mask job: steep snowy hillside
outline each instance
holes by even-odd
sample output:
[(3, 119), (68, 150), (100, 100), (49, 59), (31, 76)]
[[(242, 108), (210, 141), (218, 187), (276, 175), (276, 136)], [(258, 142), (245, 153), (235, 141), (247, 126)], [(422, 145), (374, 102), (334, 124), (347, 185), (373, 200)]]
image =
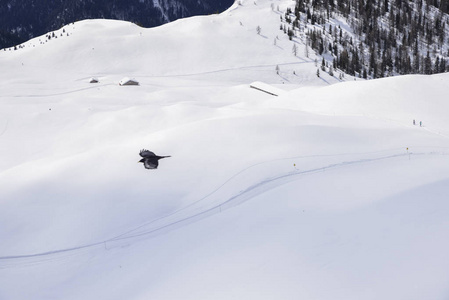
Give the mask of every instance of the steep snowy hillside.
[(377, 78), (388, 77), (400, 74), (431, 74), (448, 72), (449, 45), (447, 25), (449, 24), (449, 2), (445, 0), (407, 0), (374, 0), (370, 1), (358, 0), (338, 0), (314, 1), (296, 0), (294, 9), (286, 9), (284, 17), (282, 27), (292, 40), (306, 38), (310, 47), (322, 55), (323, 69), (338, 69), (352, 75), (367, 78)]
[[(220, 15), (183, 19), (154, 29), (144, 29), (125, 22), (98, 20), (81, 21), (65, 27), (55, 33), (28, 41), (21, 50), (0, 52), (0, 211), (0, 299), (299, 299), (447, 299), (449, 292), (449, 229), (447, 196), (449, 192), (449, 123), (445, 114), (449, 109), (445, 96), (448, 75), (410, 76), (364, 81), (346, 77), (346, 83), (323, 72), (318, 78), (314, 52), (305, 57), (305, 44), (289, 40), (278, 28), (280, 13), (294, 1), (241, 1)], [(171, 158), (162, 159), (157, 170), (147, 170), (139, 162), (142, 147)], [(124, 76), (139, 80), (139, 86), (118, 86)], [(294, 44), (299, 50), (295, 56), (292, 52)], [(100, 83), (88, 83), (95, 76)]]

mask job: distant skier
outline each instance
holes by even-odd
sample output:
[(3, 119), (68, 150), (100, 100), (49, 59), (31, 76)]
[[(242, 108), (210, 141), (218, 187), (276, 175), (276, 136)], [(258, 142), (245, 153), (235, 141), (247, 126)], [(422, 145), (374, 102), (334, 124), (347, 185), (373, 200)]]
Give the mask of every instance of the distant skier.
[(422, 127), (422, 121), (420, 121), (420, 127)]
[(413, 119), (413, 125), (415, 125), (415, 119)]

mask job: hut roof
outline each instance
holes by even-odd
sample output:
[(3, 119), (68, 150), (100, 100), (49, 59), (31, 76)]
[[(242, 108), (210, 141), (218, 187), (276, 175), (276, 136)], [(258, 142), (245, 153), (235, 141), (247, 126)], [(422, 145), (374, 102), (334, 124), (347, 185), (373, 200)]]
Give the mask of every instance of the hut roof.
[(126, 77), (122, 79), (119, 83), (119, 85), (123, 86), (126, 85), (139, 85), (139, 82), (137, 80), (128, 78), (129, 77)]

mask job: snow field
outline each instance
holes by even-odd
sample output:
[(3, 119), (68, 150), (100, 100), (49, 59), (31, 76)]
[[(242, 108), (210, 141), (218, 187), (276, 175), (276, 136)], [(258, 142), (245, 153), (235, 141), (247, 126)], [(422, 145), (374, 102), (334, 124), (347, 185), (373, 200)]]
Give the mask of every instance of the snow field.
[[(278, 32), (279, 15), (271, 9), (272, 2), (283, 10), (291, 1), (261, 1), (237, 4), (221, 15), (184, 19), (154, 29), (144, 29), (128, 23), (93, 19), (68, 25), (71, 35), (34, 47), (0, 55), (0, 63), (7, 72), (0, 73), (0, 179), (0, 299), (384, 299), (447, 299), (449, 278), (448, 207), (449, 124), (445, 115), (449, 108), (444, 98), (448, 76), (408, 76), (372, 81), (339, 83), (330, 77), (316, 78), (314, 60), (290, 55), (291, 43)], [(138, 162), (141, 147), (172, 158), (161, 160), (158, 170), (146, 170)], [(249, 87), (256, 80), (285, 91), (277, 98)], [(118, 82), (126, 76), (139, 80), (139, 87), (119, 87)], [(99, 77), (100, 84), (88, 84), (91, 76)], [(412, 120), (424, 121), (424, 127), (412, 126)], [(281, 77), (275, 73), (275, 65), (281, 66)], [(272, 41), (279, 33), (277, 48)], [(263, 28), (258, 36), (256, 26)]]

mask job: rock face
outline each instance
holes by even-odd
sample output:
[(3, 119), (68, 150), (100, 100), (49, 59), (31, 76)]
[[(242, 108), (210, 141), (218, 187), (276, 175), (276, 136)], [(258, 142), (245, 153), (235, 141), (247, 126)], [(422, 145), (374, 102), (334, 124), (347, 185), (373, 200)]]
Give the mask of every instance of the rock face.
[(197, 15), (201, 15), (221, 12), (231, 6), (234, 0), (108, 0), (53, 0), (49, 1), (35, 0), (7, 0), (5, 5), (0, 5), (0, 48), (9, 47), (29, 39), (57, 29), (69, 23), (85, 19), (94, 19), (99, 18), (125, 20), (133, 22), (144, 27), (152, 27), (173, 21), (177, 19)]

